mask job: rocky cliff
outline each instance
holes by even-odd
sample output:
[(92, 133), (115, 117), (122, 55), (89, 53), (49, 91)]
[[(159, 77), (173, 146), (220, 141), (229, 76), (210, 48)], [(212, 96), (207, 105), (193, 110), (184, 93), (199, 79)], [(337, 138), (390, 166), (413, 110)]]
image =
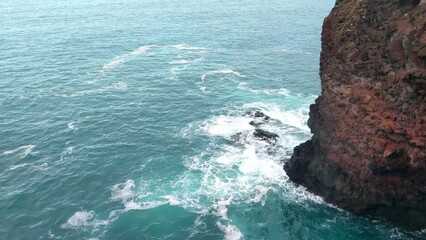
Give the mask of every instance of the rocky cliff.
[(291, 180), (305, 186), (311, 191), (324, 197), (324, 199), (340, 207), (359, 214), (368, 214), (384, 217), (411, 229), (426, 228), (426, 52), (426, 0), (338, 0), (330, 15), (324, 21), (322, 37), (322, 47), (320, 70), (322, 93), (310, 108), (310, 117), (308, 124), (313, 134), (312, 139), (295, 148), (293, 156), (284, 167)]

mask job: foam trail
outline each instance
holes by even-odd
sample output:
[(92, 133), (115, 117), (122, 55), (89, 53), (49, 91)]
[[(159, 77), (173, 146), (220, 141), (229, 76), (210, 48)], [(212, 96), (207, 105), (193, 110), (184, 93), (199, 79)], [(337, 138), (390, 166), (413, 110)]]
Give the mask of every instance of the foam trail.
[(222, 232), (224, 232), (225, 236), (224, 237), (225, 240), (239, 240), (243, 238), (243, 235), (239, 229), (235, 226), (231, 224), (229, 224), (225, 225), (219, 222), (217, 222), (217, 225)]
[(178, 60), (174, 60), (170, 62), (168, 63), (172, 65), (187, 64), (192, 62), (192, 61), (184, 59), (180, 59)]
[(308, 55), (312, 55), (313, 53), (301, 50), (291, 49), (279, 49), (274, 51), (276, 52), (291, 53), (295, 53)]
[(147, 45), (139, 47), (138, 48), (130, 52), (129, 55), (138, 55), (144, 53), (154, 47), (156, 46), (154, 45)]
[(247, 87), (245, 83), (240, 83), (238, 86), (238, 88), (242, 90), (246, 90), (253, 93), (257, 94), (274, 95), (290, 97), (292, 97), (291, 92), (291, 91), (285, 88), (271, 89), (265, 89), (257, 90), (259, 89), (254, 89)]
[(17, 148), (18, 149), (4, 151), (4, 155), (8, 155), (13, 154), (19, 152), (21, 152), (20, 157), (21, 159), (26, 157), (27, 156), (31, 154), (34, 154), (33, 151), (35, 147), (35, 145), (26, 145), (22, 146)]
[(103, 65), (102, 70), (102, 72), (111, 71), (117, 68), (123, 64), (127, 59), (128, 57), (138, 55), (146, 52), (150, 49), (156, 46), (154, 45), (146, 45), (137, 48), (128, 53), (118, 56), (114, 58), (109, 62)]
[[(118, 81), (120, 82), (113, 83), (105, 87), (100, 88), (91, 90), (86, 90), (69, 94), (55, 94), (55, 96), (63, 97), (67, 98), (78, 97), (91, 94), (97, 94), (105, 92), (111, 90), (123, 90), (127, 89), (127, 83), (122, 81)], [(68, 127), (71, 129), (73, 127), (74, 123), (73, 122), (69, 124), (68, 123)], [(72, 129), (75, 130), (77, 129)]]
[(134, 193), (135, 184), (133, 180), (127, 180), (127, 182), (114, 185), (111, 190), (111, 201), (121, 201), (125, 207), (121, 212), (126, 212), (130, 210), (142, 210), (155, 208), (166, 204), (170, 202), (170, 201), (149, 201), (141, 203), (135, 202), (135, 198), (140, 196), (136, 196), (135, 191)]
[(95, 215), (94, 211), (78, 211), (74, 213), (74, 215), (69, 218), (66, 223), (61, 225), (61, 228), (68, 229), (76, 229), (88, 226), (90, 225), (90, 220), (92, 220), (95, 216)]
[(113, 70), (117, 68), (123, 64), (125, 60), (125, 56), (128, 56), (126, 55), (122, 55), (124, 56), (120, 56), (116, 57), (111, 61), (103, 65), (102, 70), (105, 71), (109, 71)]
[(207, 48), (201, 47), (190, 46), (185, 44), (177, 44), (175, 45), (170, 45), (170, 47), (172, 47), (176, 49), (183, 50), (207, 50)]
[(24, 163), (22, 164), (17, 164), (10, 167), (9, 170), (16, 170), (16, 169), (24, 167), (28, 165), (28, 163)]
[(210, 71), (204, 74), (202, 74), (201, 79), (202, 84), (204, 82), (206, 77), (209, 76), (219, 74), (228, 74), (235, 75), (239, 77), (243, 77), (245, 76), (240, 73), (231, 69), (221, 69), (223, 70), (218, 70)]

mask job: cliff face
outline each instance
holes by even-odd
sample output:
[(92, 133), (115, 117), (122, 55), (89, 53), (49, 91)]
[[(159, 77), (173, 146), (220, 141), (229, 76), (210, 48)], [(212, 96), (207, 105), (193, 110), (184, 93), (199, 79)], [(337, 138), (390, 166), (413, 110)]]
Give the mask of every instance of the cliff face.
[(295, 148), (293, 156), (284, 167), (291, 180), (305, 186), (311, 191), (342, 208), (361, 214), (366, 213), (384, 217), (412, 229), (426, 228), (426, 34), (426, 0), (338, 0), (330, 15), (324, 21), (322, 37), (321, 72), (322, 94), (310, 108), (310, 118), (308, 124), (313, 134), (312, 139)]

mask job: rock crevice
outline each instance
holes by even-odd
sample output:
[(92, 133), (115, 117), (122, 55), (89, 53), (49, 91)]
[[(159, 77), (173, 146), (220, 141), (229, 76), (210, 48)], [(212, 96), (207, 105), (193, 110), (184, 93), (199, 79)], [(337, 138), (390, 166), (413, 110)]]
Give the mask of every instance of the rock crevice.
[(324, 20), (322, 38), (322, 49), (320, 63), (320, 70), (322, 93), (310, 108), (310, 117), (308, 124), (313, 134), (312, 139), (295, 148), (293, 156), (284, 167), (291, 180), (305, 186), (311, 191), (342, 208), (361, 214), (365, 213), (387, 218), (408, 228), (415, 229), (426, 228), (426, 47), (426, 4), (418, 0), (339, 0), (328, 17)]

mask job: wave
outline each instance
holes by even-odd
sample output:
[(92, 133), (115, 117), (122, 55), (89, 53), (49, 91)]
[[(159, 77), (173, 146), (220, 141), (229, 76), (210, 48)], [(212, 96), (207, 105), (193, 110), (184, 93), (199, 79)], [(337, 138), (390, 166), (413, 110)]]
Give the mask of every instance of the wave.
[(33, 152), (35, 145), (25, 145), (20, 147), (19, 147), (13, 150), (10, 150), (4, 151), (4, 155), (9, 155), (14, 154), (19, 152), (20, 153), (19, 156), (21, 159), (27, 157), (29, 155), (33, 155), (37, 153), (38, 152)]

